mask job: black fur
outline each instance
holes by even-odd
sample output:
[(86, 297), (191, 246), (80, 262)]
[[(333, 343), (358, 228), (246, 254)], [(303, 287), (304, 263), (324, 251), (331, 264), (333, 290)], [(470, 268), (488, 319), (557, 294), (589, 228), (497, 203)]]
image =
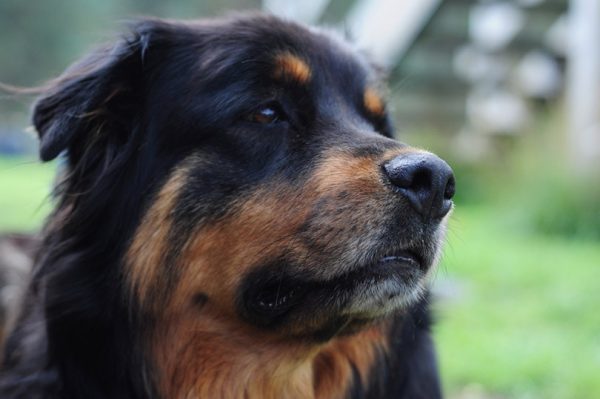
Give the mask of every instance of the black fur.
[[(133, 25), (130, 32), (113, 45), (97, 50), (51, 83), (35, 105), (32, 119), (40, 137), (40, 158), (46, 162), (64, 154), (67, 165), (57, 189), (55, 211), (49, 218), (19, 319), (6, 344), (0, 378), (0, 397), (8, 399), (158, 398), (146, 356), (139, 343), (140, 334), (155, 321), (141, 309), (123, 283), (123, 259), (136, 227), (171, 170), (194, 150), (206, 155), (203, 163), (195, 168), (177, 201), (170, 241), (176, 258), (185, 238), (200, 224), (220, 219), (249, 188), (276, 175), (287, 176), (293, 184), (302, 185), (325, 147), (343, 145), (358, 156), (376, 156), (393, 144), (388, 116), (370, 116), (361, 105), (362, 91), (374, 74), (366, 62), (324, 35), (311, 33), (302, 27), (261, 15), (216, 22), (180, 23), (146, 20)], [(441, 397), (425, 299), (406, 314), (398, 317), (391, 332), (392, 348), (372, 371), (373, 377), (368, 385), (356, 384), (348, 396), (358, 398), (437, 398)], [(287, 95), (271, 86), (268, 56), (274, 49), (288, 49), (316, 61), (313, 67), (336, 72), (334, 76), (314, 74), (316, 80), (309, 88), (289, 82)], [(245, 122), (242, 117), (275, 98), (289, 118), (274, 128)], [(158, 295), (167, 296), (171, 286), (166, 283)], [(167, 281), (175, 281), (179, 276), (165, 272)]]

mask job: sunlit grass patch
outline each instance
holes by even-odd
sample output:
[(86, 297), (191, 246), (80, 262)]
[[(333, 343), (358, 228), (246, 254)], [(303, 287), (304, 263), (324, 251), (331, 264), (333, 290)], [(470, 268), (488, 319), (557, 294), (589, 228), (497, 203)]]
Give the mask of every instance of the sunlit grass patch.
[(0, 157), (0, 231), (25, 231), (38, 229), (51, 207), (49, 196), (55, 171), (55, 164), (40, 164), (37, 160), (33, 159)]
[(442, 286), (445, 280), (458, 282), (458, 294), (446, 300), (442, 297), (437, 305), (440, 321), (436, 329), (443, 377), (447, 391), (455, 394), (470, 386), (479, 386), (483, 391), (500, 397), (521, 398), (581, 398), (600, 397), (600, 313), (597, 308), (600, 301), (600, 246), (592, 241), (577, 241), (537, 235), (516, 229), (509, 214), (500, 207), (490, 208), (458, 208), (450, 233), (450, 247), (447, 252), (438, 278)]

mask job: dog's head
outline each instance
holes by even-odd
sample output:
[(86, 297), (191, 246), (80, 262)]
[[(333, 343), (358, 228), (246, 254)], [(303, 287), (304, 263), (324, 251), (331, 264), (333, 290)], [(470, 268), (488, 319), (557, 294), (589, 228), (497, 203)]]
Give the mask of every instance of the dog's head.
[[(367, 60), (338, 38), (268, 16), (254, 16), (188, 24), (147, 20), (135, 26), (132, 34), (110, 47), (102, 49), (70, 68), (35, 105), (34, 123), (41, 137), (41, 158), (49, 161), (65, 151), (67, 162), (61, 202), (47, 229), (66, 240), (90, 261), (83, 265), (73, 265), (92, 292), (84, 295), (81, 285), (71, 299), (91, 294), (113, 303), (125, 303), (158, 333), (149, 333), (154, 346), (167, 336), (176, 336), (188, 351), (192, 346), (196, 332), (213, 323), (250, 334), (265, 334), (283, 340), (326, 340), (338, 334), (350, 333), (409, 306), (423, 291), (439, 252), (455, 182), (448, 164), (431, 154), (394, 141), (380, 76)], [(114, 281), (124, 281), (120, 293), (104, 292), (115, 288)], [(69, 283), (58, 278), (56, 270), (50, 275), (60, 283), (56, 289)], [(78, 306), (102, 307), (86, 301)]]

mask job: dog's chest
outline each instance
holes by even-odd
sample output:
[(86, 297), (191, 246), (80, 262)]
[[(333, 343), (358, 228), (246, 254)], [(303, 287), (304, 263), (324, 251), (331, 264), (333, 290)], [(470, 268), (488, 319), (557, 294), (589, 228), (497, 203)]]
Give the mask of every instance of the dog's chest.
[(165, 398), (187, 398), (191, 399), (210, 398), (273, 399), (287, 398), (294, 399), (325, 399), (345, 397), (354, 384), (367, 385), (371, 370), (378, 360), (378, 356), (386, 350), (387, 340), (381, 328), (372, 328), (352, 336), (339, 338), (317, 349), (252, 344), (237, 337), (230, 338), (206, 335), (194, 345), (193, 356), (184, 355), (178, 359), (167, 359), (163, 365), (171, 365), (168, 369), (162, 368), (161, 389)]

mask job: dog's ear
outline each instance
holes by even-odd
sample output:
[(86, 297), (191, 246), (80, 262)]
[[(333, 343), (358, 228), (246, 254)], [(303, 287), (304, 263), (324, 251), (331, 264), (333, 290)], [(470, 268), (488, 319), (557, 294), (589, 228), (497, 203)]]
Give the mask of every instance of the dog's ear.
[[(158, 31), (157, 23), (145, 21), (132, 27), (132, 32), (111, 45), (97, 50), (70, 67), (57, 79), (49, 83), (44, 93), (35, 103), (33, 111), (33, 123), (39, 135), (40, 141), (40, 156), (43, 161), (48, 161), (57, 157), (62, 151), (77, 152), (78, 148), (89, 147), (91, 140), (102, 142), (127, 139), (122, 136), (127, 134), (141, 100), (143, 88), (145, 56), (154, 42), (154, 33)], [(109, 133), (113, 138), (102, 137)]]

